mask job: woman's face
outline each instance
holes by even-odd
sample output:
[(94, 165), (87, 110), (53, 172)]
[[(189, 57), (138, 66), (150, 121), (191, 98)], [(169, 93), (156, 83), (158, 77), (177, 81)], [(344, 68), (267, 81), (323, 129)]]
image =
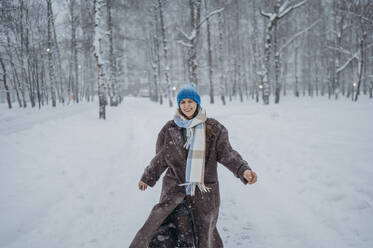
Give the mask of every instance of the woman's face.
[(180, 101), (180, 108), (183, 114), (189, 119), (191, 119), (193, 116), (197, 108), (197, 103), (193, 100), (189, 98), (185, 98)]

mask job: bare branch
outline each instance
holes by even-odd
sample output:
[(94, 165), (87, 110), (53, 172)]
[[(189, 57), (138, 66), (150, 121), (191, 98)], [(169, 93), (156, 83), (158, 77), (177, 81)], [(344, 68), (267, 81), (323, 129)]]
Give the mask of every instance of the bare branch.
[[(180, 28), (176, 27), (176, 28), (185, 38), (185, 39), (189, 40), (189, 41), (193, 39), (193, 35), (188, 35), (182, 30)], [(191, 33), (193, 34), (193, 32)]]
[[(347, 67), (349, 63), (353, 61), (354, 59), (358, 59), (360, 58), (359, 55), (361, 51), (360, 50), (360, 49), (354, 53), (343, 65), (336, 70), (337, 74), (338, 73), (342, 71)], [(373, 43), (372, 43), (368, 45), (362, 50), (370, 49), (369, 48), (373, 46)]]
[(283, 12), (286, 8), (286, 6), (287, 8), (289, 4), (289, 0), (286, 0), (282, 5), (279, 10), (279, 13)]
[(336, 72), (338, 73), (342, 71), (347, 67), (349, 63), (353, 61), (354, 59), (358, 59), (357, 54), (359, 51), (356, 53), (350, 58), (345, 62), (346, 63), (341, 66), (342, 67), (337, 68)]
[(373, 25), (373, 20), (368, 19), (367, 17), (363, 16), (351, 11), (340, 9), (339, 10), (339, 11), (349, 14), (353, 15), (360, 18), (365, 21), (372, 25)]
[(186, 43), (180, 40), (178, 40), (177, 43), (185, 47), (191, 48), (192, 47), (194, 46), (191, 44)]
[(287, 14), (291, 11), (303, 5), (303, 4), (307, 1), (305, 0), (292, 6), (288, 8), (282, 12), (279, 13), (278, 18), (281, 18)]
[(260, 9), (260, 13), (261, 15), (270, 19), (271, 19), (272, 14), (271, 13), (267, 13), (263, 12), (261, 8), (258, 9)]
[(329, 49), (344, 53), (345, 54), (351, 56), (352, 56), (352, 53), (351, 52), (347, 50), (342, 47), (334, 47), (328, 46)]
[[(200, 22), (196, 28), (191, 31), (190, 35), (187, 34), (179, 28), (177, 27), (176, 29), (183, 35), (186, 40), (191, 41), (196, 37), (196, 32), (204, 22), (210, 18), (212, 16), (222, 12), (224, 9), (225, 8), (222, 8), (215, 10), (210, 13)], [(188, 44), (184, 43), (181, 45), (185, 46), (190, 47), (193, 47)], [(177, 42), (181, 44), (179, 41)]]
[(284, 44), (280, 49), (281, 52), (284, 49), (289, 45), (298, 37), (302, 34), (308, 31), (312, 28), (318, 23), (319, 23), (321, 19), (319, 19), (316, 21), (308, 27), (305, 29), (297, 33)]
[(224, 7), (213, 11), (210, 13), (205, 17), (204, 18), (197, 26), (196, 29), (197, 29), (207, 20), (212, 16), (222, 12), (224, 9)]

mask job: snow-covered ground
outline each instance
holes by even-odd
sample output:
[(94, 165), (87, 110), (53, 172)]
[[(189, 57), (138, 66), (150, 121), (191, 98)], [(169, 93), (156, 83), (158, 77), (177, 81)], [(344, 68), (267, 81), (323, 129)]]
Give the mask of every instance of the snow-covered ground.
[[(348, 247), (371, 248), (373, 244), (373, 100), (361, 99), (357, 104), (345, 99), (337, 101), (320, 98), (309, 99), (305, 98), (283, 98), (280, 105), (265, 106), (251, 102), (243, 103), (233, 102), (226, 106), (204, 104), (208, 115), (217, 119), (228, 128), (231, 142), (258, 174), (258, 183), (245, 186), (221, 165), (219, 170), (222, 204), (218, 223), (218, 227), (226, 247), (278, 248), (313, 248)], [(97, 103), (86, 103), (64, 107), (36, 109), (16, 109), (9, 111), (4, 104), (0, 106), (0, 248), (72, 248), (85, 247), (112, 248), (127, 247), (160, 196), (161, 183), (143, 193), (137, 189), (137, 182), (144, 168), (154, 155), (157, 133), (166, 121), (172, 118), (174, 109), (154, 104), (145, 99), (127, 98), (119, 108), (109, 108), (106, 121), (98, 120)]]

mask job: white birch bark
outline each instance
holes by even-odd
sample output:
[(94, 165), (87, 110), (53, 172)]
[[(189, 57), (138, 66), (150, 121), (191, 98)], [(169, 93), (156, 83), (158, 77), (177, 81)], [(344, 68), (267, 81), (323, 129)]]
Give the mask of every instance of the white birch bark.
[[(288, 7), (289, 1), (285, 1), (281, 6), (281, 0), (276, 0), (274, 8), (274, 12), (270, 13), (266, 13), (261, 10), (261, 15), (268, 18), (268, 23), (266, 31), (265, 52), (265, 72), (263, 82), (263, 101), (265, 105), (269, 105), (270, 86), (269, 75), (270, 67), (270, 63), (271, 47), (274, 42), (275, 54), (275, 103), (279, 103), (281, 86), (278, 80), (279, 76), (279, 53), (277, 50), (277, 42), (276, 38), (278, 21), (282, 18), (287, 15), (293, 10), (303, 5), (305, 1), (300, 2)], [(275, 34), (272, 34), (274, 30)]]
[(104, 62), (103, 44), (105, 35), (105, 20), (104, 16), (105, 0), (95, 0), (94, 4), (95, 12), (95, 24), (94, 51), (94, 55), (96, 59), (97, 69), (98, 96), (99, 100), (99, 119), (106, 119), (106, 107), (107, 87), (105, 77), (106, 77), (105, 73)]

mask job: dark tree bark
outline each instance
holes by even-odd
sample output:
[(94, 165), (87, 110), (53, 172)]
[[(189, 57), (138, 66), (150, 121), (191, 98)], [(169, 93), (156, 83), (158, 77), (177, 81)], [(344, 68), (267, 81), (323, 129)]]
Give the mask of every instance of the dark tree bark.
[[(212, 77), (213, 77), (212, 58), (212, 49), (211, 40), (210, 21), (208, 17), (206, 22), (207, 28), (207, 39), (208, 63), (208, 72), (210, 91), (209, 89), (210, 103), (214, 104), (214, 87)], [(204, 0), (205, 9), (205, 13), (208, 13), (208, 9), (207, 2), (208, 1)]]
[(53, 47), (52, 34), (52, 19), (53, 17), (51, 12), (52, 6), (52, 1), (50, 0), (46, 0), (47, 2), (47, 17), (48, 23), (47, 27), (48, 47), (47, 46), (48, 62), (49, 75), (50, 85), (50, 89), (52, 102), (52, 106), (56, 108), (56, 94), (55, 77), (55, 73), (52, 56), (54, 51)]
[(166, 34), (166, 30), (164, 20), (164, 12), (162, 2), (162, 0), (158, 0), (158, 4), (160, 21), (160, 25), (162, 40), (163, 47), (163, 51), (165, 67), (165, 76), (167, 88), (167, 93), (169, 101), (169, 107), (172, 107), (173, 105), (172, 97), (171, 92), (171, 85), (169, 73), (168, 51), (168, 50)]
[(362, 78), (365, 62), (364, 59), (364, 47), (365, 39), (367, 38), (367, 34), (363, 28), (362, 26), (362, 36), (360, 39), (359, 45), (360, 47), (360, 56), (358, 64), (359, 66), (358, 71), (359, 69), (358, 76), (357, 89), (355, 95), (354, 101), (357, 101), (360, 94), (360, 90)]
[(114, 48), (113, 31), (112, 10), (112, 0), (106, 0), (107, 18), (108, 33), (109, 39), (109, 52), (110, 74), (109, 79), (110, 91), (110, 106), (118, 106), (120, 99), (118, 91), (118, 85), (116, 71), (117, 71), (114, 53)]
[(3, 74), (3, 78), (2, 80), (4, 84), (4, 87), (6, 94), (7, 101), (9, 109), (13, 108), (12, 107), (10, 96), (9, 89), (7, 83), (7, 73), (5, 65), (1, 56), (0, 57), (0, 62), (2, 69), (3, 73), (1, 74)]

